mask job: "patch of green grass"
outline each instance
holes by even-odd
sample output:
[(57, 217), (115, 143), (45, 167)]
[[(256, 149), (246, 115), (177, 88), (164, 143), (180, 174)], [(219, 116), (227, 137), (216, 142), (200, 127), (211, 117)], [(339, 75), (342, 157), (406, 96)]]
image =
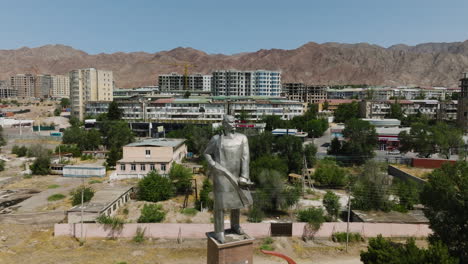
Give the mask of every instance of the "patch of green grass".
[(50, 196), (46, 199), (49, 201), (57, 201), (65, 198), (66, 196), (62, 194), (54, 194)]
[(191, 216), (195, 216), (199, 211), (197, 209), (193, 208), (185, 208), (181, 210), (181, 213), (185, 215)]
[(146, 228), (142, 229), (141, 227), (138, 227), (136, 231), (136, 233), (134, 237), (133, 236), (133, 241), (137, 243), (141, 243), (144, 242), (145, 238), (145, 236), (144, 236)]
[(22, 177), (25, 179), (31, 179), (32, 177), (32, 175), (30, 174), (26, 174)]
[(102, 181), (100, 180), (91, 180), (90, 179), (89, 184), (93, 184), (102, 183)]
[(60, 187), (60, 185), (54, 184), (50, 185), (46, 188), (51, 189), (55, 189), (59, 187)]
[(275, 241), (270, 237), (266, 237), (268, 238), (263, 239), (262, 244), (260, 247), (261, 250), (265, 250), (272, 251), (274, 250), (273, 242)]

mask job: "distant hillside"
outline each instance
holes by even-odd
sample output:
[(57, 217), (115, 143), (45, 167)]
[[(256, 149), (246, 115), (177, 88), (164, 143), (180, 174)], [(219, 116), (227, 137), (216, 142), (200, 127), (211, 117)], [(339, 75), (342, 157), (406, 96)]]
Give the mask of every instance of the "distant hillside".
[(190, 48), (176, 48), (172, 50), (159, 52), (153, 54), (142, 52), (103, 54), (91, 55), (68, 46), (58, 45), (49, 45), (37, 48), (22, 48), (15, 50), (0, 50), (0, 79), (7, 79), (10, 75), (18, 73), (33, 73), (36, 69), (41, 73), (64, 74), (73, 69), (88, 67), (113, 70), (117, 87), (124, 88), (156, 84), (157, 75), (173, 72), (182, 73), (182, 68), (165, 64), (187, 61), (197, 65), (193, 72), (208, 73), (216, 69), (238, 69), (242, 70), (261, 69), (281, 70), (284, 82), (303, 82), (317, 84), (353, 84), (441, 86), (456, 87), (462, 72), (468, 71), (468, 41), (449, 43), (428, 43), (411, 46), (401, 44), (386, 48), (365, 43), (353, 44), (328, 43), (320, 44), (311, 42), (292, 50), (273, 49), (232, 55), (210, 54)]

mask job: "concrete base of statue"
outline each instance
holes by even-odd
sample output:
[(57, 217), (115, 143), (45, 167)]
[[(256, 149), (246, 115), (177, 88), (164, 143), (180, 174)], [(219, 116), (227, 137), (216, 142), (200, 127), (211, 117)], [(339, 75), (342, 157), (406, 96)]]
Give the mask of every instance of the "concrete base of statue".
[(221, 244), (213, 237), (214, 233), (212, 232), (206, 233), (207, 237), (207, 264), (253, 264), (253, 245), (254, 239), (247, 235), (239, 235), (226, 230), (225, 233), (225, 243)]

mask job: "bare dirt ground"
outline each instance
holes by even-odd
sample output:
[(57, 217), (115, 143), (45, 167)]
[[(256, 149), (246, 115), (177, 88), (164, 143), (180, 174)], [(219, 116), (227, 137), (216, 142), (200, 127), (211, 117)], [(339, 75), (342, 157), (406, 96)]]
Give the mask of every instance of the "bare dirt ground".
[[(176, 240), (154, 239), (139, 243), (129, 240), (89, 239), (82, 245), (75, 239), (68, 237), (54, 237), (51, 228), (36, 226), (4, 225), (0, 225), (0, 259), (2, 264), (19, 263), (41, 264), (46, 263), (62, 263), (66, 264), (83, 263), (107, 263), (111, 264), (122, 263), (130, 264), (134, 263), (171, 264), (206, 263), (206, 240), (202, 239), (184, 241), (179, 245)], [(359, 251), (365, 248), (365, 244), (355, 244), (350, 247), (349, 253), (344, 252), (344, 246), (327, 241), (319, 242), (307, 242), (294, 238), (275, 238), (273, 243), (275, 250), (291, 257), (298, 263), (339, 264), (350, 264), (359, 263)], [(261, 240), (257, 240), (255, 246), (254, 263), (265, 264), (286, 263), (277, 257), (267, 256), (260, 252)]]

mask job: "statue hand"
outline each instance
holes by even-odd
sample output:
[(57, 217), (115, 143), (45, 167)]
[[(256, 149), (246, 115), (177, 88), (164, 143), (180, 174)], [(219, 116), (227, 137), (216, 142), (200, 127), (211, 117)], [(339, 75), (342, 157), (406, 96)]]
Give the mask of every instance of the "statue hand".
[(245, 179), (247, 178), (240, 177), (239, 180), (238, 185), (239, 183), (239, 186), (245, 187), (249, 187), (254, 185), (254, 183), (249, 180), (251, 179)]

